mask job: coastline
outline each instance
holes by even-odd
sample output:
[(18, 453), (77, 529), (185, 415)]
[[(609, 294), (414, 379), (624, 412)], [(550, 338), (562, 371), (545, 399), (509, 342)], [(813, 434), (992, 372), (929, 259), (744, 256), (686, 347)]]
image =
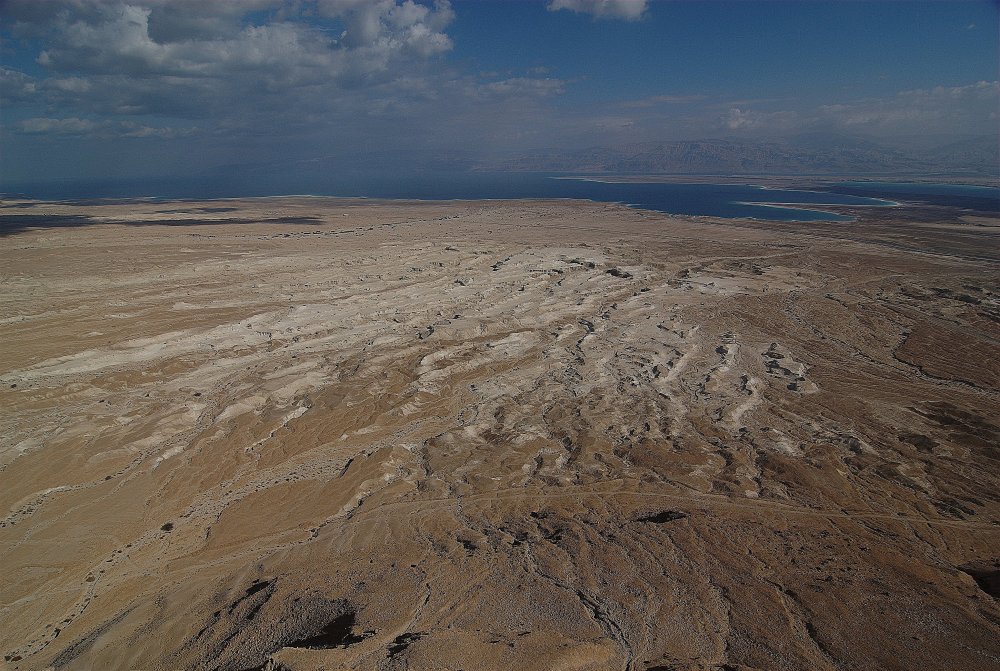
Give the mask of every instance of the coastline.
[[(813, 203), (808, 201), (780, 200), (757, 201), (751, 198), (740, 198), (738, 193), (713, 193), (704, 189), (711, 186), (730, 187), (734, 184), (689, 182), (673, 184), (682, 191), (657, 193), (646, 190), (640, 193), (599, 190), (594, 191), (559, 188), (551, 190), (545, 186), (549, 178), (565, 183), (578, 182), (612, 185), (633, 183), (611, 181), (589, 177), (539, 175), (527, 184), (502, 185), (502, 176), (496, 176), (496, 182), (455, 186), (451, 195), (439, 184), (431, 187), (426, 196), (373, 193), (358, 195), (354, 193), (331, 194), (317, 193), (261, 194), (229, 197), (212, 194), (193, 198), (182, 193), (139, 194), (132, 196), (117, 194), (108, 196), (47, 198), (50, 202), (78, 203), (151, 202), (167, 203), (180, 200), (229, 201), (244, 198), (280, 198), (285, 197), (358, 199), (370, 202), (421, 202), (470, 202), (479, 200), (514, 201), (533, 199), (543, 200), (582, 199), (606, 203), (619, 203), (653, 210), (668, 215), (743, 217), (768, 218), (754, 215), (754, 209), (770, 204), (772, 210), (785, 209), (784, 216), (776, 217), (788, 219), (792, 211), (820, 215), (815, 217), (801, 216), (795, 220), (826, 219), (829, 212), (817, 206), (887, 205), (890, 201), (872, 196), (845, 195), (842, 203)], [(776, 189), (769, 185), (748, 183), (737, 185), (755, 192)], [(788, 197), (800, 192), (812, 196), (825, 192), (814, 189), (789, 189)], [(19, 196), (5, 198), (6, 202), (17, 201)], [(374, 187), (368, 190), (377, 192), (384, 189)], [(410, 188), (396, 191), (414, 191)]]

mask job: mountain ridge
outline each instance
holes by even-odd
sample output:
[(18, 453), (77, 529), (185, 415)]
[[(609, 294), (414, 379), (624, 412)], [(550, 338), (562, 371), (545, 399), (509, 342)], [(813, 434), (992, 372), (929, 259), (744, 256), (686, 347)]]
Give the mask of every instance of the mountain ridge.
[(692, 174), (722, 172), (737, 174), (754, 174), (792, 172), (808, 172), (816, 174), (948, 173), (955, 174), (996, 175), (1000, 164), (1000, 149), (987, 137), (944, 144), (927, 149), (905, 149), (883, 145), (864, 139), (818, 134), (806, 134), (788, 139), (759, 141), (728, 138), (632, 143), (613, 147), (598, 146), (577, 150), (544, 149), (481, 160), (472, 165), (474, 170), (561, 172), (644, 173)]

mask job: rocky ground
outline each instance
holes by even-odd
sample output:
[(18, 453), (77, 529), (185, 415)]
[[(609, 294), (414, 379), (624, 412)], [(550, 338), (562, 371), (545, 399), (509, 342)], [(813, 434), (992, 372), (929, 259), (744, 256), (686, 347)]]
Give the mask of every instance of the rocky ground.
[(564, 201), (417, 203), (288, 198), (207, 202), (49, 203), (6, 201), (0, 210), (0, 647), (7, 669), (580, 669), (676, 670), (991, 669), (1000, 661), (1000, 220), (927, 207), (861, 212), (857, 223), (807, 224), (677, 218), (610, 205)]

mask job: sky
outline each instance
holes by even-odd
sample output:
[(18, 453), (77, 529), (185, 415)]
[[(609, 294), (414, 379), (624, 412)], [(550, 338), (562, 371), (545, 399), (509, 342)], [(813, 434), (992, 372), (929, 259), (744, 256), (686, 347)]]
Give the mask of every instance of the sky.
[(0, 180), (12, 183), (35, 180), (196, 174), (225, 167), (356, 160), (394, 165), (409, 161), (546, 149), (567, 149), (701, 138), (784, 139), (807, 133), (847, 134), (894, 145), (943, 143), (975, 136), (996, 136), (998, 124), (998, 3), (993, 1), (862, 1), (504, 0), (0, 0)]

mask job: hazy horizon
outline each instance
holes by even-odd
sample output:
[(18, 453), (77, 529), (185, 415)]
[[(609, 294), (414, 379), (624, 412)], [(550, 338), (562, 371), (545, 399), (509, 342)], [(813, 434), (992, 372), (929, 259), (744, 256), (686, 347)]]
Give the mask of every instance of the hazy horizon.
[[(962, 141), (995, 153), (1000, 93), (997, 70), (997, 5), (991, 2), (753, 2), (705, 3), (632, 0), (555, 0), (547, 2), (414, 2), (410, 0), (354, 0), (201, 2), (173, 1), (12, 0), (0, 8), (3, 180), (8, 183), (57, 179), (115, 179), (196, 175), (238, 166), (263, 169), (314, 162), (342, 171), (357, 163), (384, 170), (438, 164), (460, 169), (539, 151), (568, 152), (641, 143), (713, 139), (794, 144), (804, 137), (834, 143), (838, 152), (868, 142), (889, 150), (918, 153)], [(992, 168), (990, 153), (975, 160)]]

